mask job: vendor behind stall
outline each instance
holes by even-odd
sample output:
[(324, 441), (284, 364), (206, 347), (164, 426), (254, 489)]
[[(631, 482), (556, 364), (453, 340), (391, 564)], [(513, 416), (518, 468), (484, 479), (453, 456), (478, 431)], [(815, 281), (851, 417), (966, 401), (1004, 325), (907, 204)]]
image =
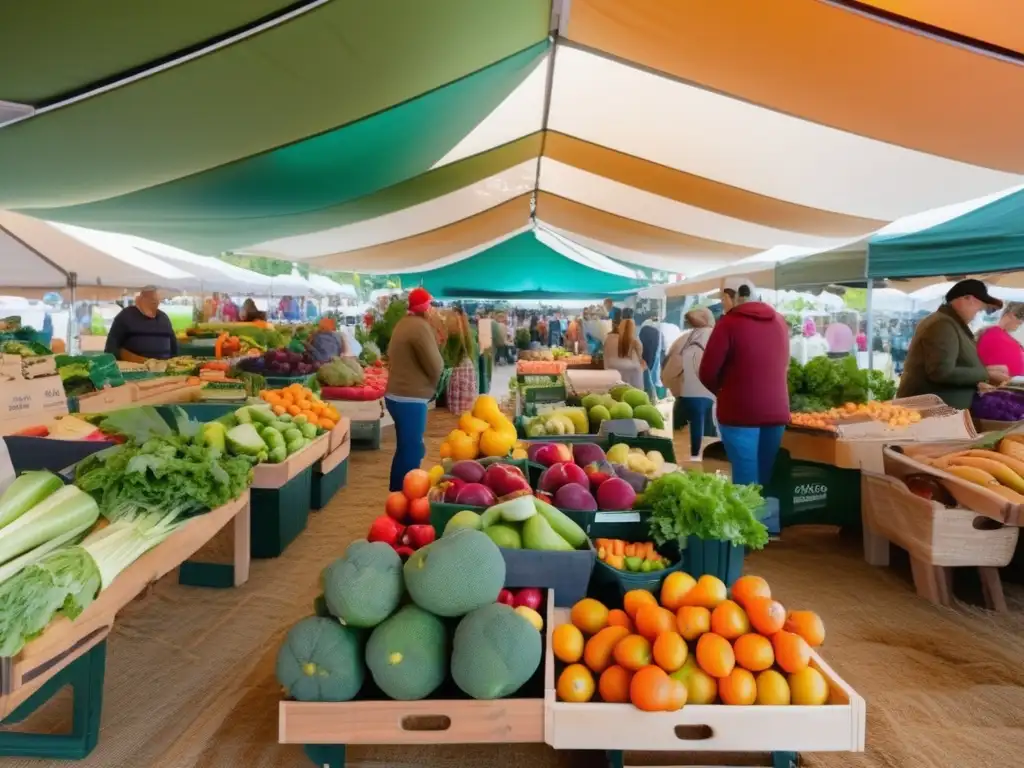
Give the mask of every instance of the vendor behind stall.
[(986, 383), (999, 384), (1008, 380), (1007, 373), (997, 368), (986, 368), (979, 356), (976, 342), (968, 325), (980, 311), (987, 307), (994, 309), (1002, 308), (1003, 302), (989, 294), (983, 282), (974, 278), (958, 281), (947, 293), (944, 304), (918, 324), (909, 348), (898, 391), (898, 397), (908, 397), (925, 394), (935, 394), (953, 408), (968, 409), (976, 391)]
[(324, 363), (333, 359), (349, 355), (344, 337), (338, 333), (336, 323), (333, 318), (325, 317), (319, 321), (317, 330), (309, 338), (307, 345), (311, 355), (319, 362)]
[(122, 309), (114, 319), (105, 344), (105, 352), (114, 355), (117, 359), (128, 362), (142, 363), (149, 359), (168, 359), (178, 355), (177, 339), (169, 316), (159, 309), (160, 299), (157, 287), (147, 285), (136, 298), (134, 305)]

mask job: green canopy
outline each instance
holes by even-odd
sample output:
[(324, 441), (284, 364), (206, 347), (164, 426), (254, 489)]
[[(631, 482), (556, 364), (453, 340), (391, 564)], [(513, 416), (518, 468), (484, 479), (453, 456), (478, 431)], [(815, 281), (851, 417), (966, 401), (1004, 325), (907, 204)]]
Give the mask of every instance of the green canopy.
[(568, 258), (542, 242), (531, 231), (519, 234), (470, 257), (433, 270), (399, 275), (404, 287), (422, 285), (436, 298), (544, 299), (548, 298), (583, 299), (633, 292), (646, 287), (647, 281), (608, 272)]
[(1024, 189), (1019, 189), (930, 227), (903, 234), (878, 234), (869, 241), (867, 270), (869, 276), (883, 278), (917, 277), (940, 275), (980, 274), (1021, 269), (1024, 264)]

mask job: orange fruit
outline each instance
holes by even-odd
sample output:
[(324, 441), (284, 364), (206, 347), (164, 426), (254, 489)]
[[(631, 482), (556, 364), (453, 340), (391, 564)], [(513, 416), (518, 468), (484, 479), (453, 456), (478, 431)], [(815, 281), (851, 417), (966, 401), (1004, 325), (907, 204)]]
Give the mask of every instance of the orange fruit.
[(603, 604), (593, 598), (584, 598), (576, 603), (571, 610), (571, 622), (585, 634), (592, 635), (597, 633), (607, 625), (609, 611)]
[(677, 629), (684, 639), (688, 641), (693, 641), (703, 634), (710, 631), (710, 612), (706, 607), (684, 606), (679, 608), (676, 617)]
[(670, 712), (677, 711), (685, 705), (688, 699), (688, 690), (686, 684), (679, 680), (674, 679), (670, 676), (669, 681), (668, 694), (665, 707), (665, 710)]
[(671, 705), (678, 692), (674, 684), (680, 681), (672, 681), (666, 672), (659, 667), (650, 665), (634, 673), (630, 683), (630, 701), (640, 710), (649, 712), (664, 711)]
[(754, 630), (763, 635), (770, 637), (783, 628), (786, 616), (785, 608), (778, 602), (768, 597), (754, 597), (747, 601), (747, 613)]
[(333, 430), (336, 426), (336, 420), (332, 420), (327, 418), (321, 418), (319, 421), (319, 426), (325, 430), (329, 431)]
[(403, 491), (409, 499), (425, 498), (431, 486), (430, 478), (427, 471), (420, 469), (414, 469), (406, 473), (403, 482)]
[(726, 677), (733, 669), (735, 665), (735, 657), (733, 649), (729, 641), (719, 635), (712, 633), (706, 633), (697, 641), (696, 654), (697, 663), (704, 672), (713, 677), (718, 678)]
[(698, 580), (696, 584), (682, 599), (682, 605), (691, 606), (698, 606), (712, 609), (728, 598), (728, 592), (725, 584), (719, 578), (709, 575), (703, 575)]
[(286, 413), (286, 408), (281, 405), (273, 405), (272, 410), (273, 413), (278, 416)]
[(769, 669), (774, 664), (774, 651), (770, 640), (758, 634), (744, 634), (734, 642), (734, 653), (737, 665), (753, 672), (758, 672)]
[(730, 705), (746, 706), (753, 705), (757, 698), (757, 688), (756, 681), (752, 673), (745, 669), (737, 667), (727, 676), (718, 680), (719, 696), (723, 704)]
[(733, 601), (745, 608), (748, 600), (754, 597), (771, 597), (771, 591), (767, 582), (760, 576), (746, 575), (740, 577), (733, 585), (730, 593)]
[(671, 673), (676, 671), (682, 667), (688, 656), (688, 648), (685, 641), (679, 633), (672, 631), (668, 631), (657, 636), (652, 649), (654, 662), (667, 672)]
[(626, 669), (634, 672), (652, 663), (652, 649), (650, 641), (646, 638), (635, 634), (631, 634), (618, 641), (613, 650), (613, 656), (616, 663)]
[(629, 631), (623, 627), (606, 627), (598, 632), (586, 642), (583, 657), (585, 664), (593, 671), (598, 673), (602, 672), (612, 664), (614, 648), (619, 641), (629, 635)]
[(408, 498), (400, 491), (390, 492), (386, 498), (385, 507), (385, 511), (387, 515), (400, 523), (404, 523), (408, 513), (409, 503)]
[(623, 599), (623, 609), (630, 619), (635, 620), (639, 608), (646, 605), (658, 606), (657, 600), (652, 593), (646, 590), (639, 589), (626, 592)]
[(810, 648), (805, 640), (800, 636), (790, 632), (780, 631), (773, 636), (772, 641), (776, 662), (783, 671), (791, 674), (799, 672), (808, 667), (810, 659)]
[(825, 639), (825, 628), (822, 620), (815, 612), (809, 611), (796, 610), (790, 612), (786, 617), (783, 629), (801, 636), (812, 647), (818, 647), (822, 645)]
[(762, 672), (756, 677), (757, 691), (756, 703), (760, 705), (787, 705), (791, 703), (790, 687), (784, 676), (777, 671), (769, 669)]
[(789, 675), (788, 682), (791, 695), (791, 701), (792, 705), (811, 706), (818, 706), (825, 705), (829, 698), (829, 688), (824, 676), (816, 669), (807, 667), (800, 671)]
[(587, 702), (592, 698), (595, 690), (595, 684), (591, 671), (581, 664), (571, 664), (564, 669), (557, 681), (556, 689), (559, 700), (569, 702)]
[(661, 633), (676, 630), (676, 623), (674, 614), (666, 609), (656, 605), (646, 605), (640, 607), (633, 618), (636, 628), (636, 632), (651, 641), (655, 640)]
[(622, 609), (613, 609), (609, 611), (608, 620), (608, 626), (624, 626), (632, 632), (634, 628), (630, 617)]
[(598, 683), (598, 690), (601, 700), (607, 703), (629, 703), (630, 685), (633, 673), (616, 664), (607, 668), (600, 676)]
[(577, 662), (582, 658), (585, 642), (582, 632), (572, 624), (564, 624), (557, 627), (552, 634), (552, 651), (556, 658), (568, 664)]
[(297, 405), (289, 404), (286, 409), (288, 413), (292, 416), (297, 416), (301, 413), (301, 409)]
[(736, 603), (731, 600), (724, 600), (711, 612), (711, 631), (731, 641), (750, 631), (750, 622), (745, 611)]
[(696, 584), (696, 580), (687, 573), (680, 571), (674, 571), (667, 576), (662, 584), (660, 592), (660, 602), (662, 606), (674, 612), (682, 605), (683, 598)]
[(697, 665), (695, 658), (691, 655), (684, 664), (682, 668), (670, 674), (671, 677), (684, 683), (687, 689), (687, 702), (691, 704), (712, 704), (718, 699), (718, 687), (717, 680), (706, 673)]

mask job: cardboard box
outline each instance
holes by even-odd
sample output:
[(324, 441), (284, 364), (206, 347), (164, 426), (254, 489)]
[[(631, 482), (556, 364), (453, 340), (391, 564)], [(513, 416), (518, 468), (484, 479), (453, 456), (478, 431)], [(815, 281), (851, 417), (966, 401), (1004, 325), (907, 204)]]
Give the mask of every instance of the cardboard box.
[(65, 391), (52, 355), (24, 358), (17, 355), (0, 355), (0, 429), (5, 435), (28, 426), (46, 422), (54, 418), (68, 413)]

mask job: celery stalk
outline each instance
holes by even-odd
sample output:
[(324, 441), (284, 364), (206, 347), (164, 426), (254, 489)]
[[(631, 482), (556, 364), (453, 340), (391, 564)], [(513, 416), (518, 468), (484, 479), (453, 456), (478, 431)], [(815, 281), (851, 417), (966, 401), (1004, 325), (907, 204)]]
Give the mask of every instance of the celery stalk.
[(69, 531), (40, 545), (0, 566), (0, 584), (33, 563), (37, 562), (50, 553), (72, 542), (91, 528), (92, 523)]
[(48, 471), (27, 471), (13, 481), (0, 497), (0, 530), (15, 521), (29, 510), (39, 504), (63, 486), (63, 482), (60, 477)]
[(99, 516), (99, 509), (95, 500), (88, 494), (73, 486), (64, 486), (30, 509), (0, 531), (0, 565), (46, 542), (70, 531), (94, 524)]

